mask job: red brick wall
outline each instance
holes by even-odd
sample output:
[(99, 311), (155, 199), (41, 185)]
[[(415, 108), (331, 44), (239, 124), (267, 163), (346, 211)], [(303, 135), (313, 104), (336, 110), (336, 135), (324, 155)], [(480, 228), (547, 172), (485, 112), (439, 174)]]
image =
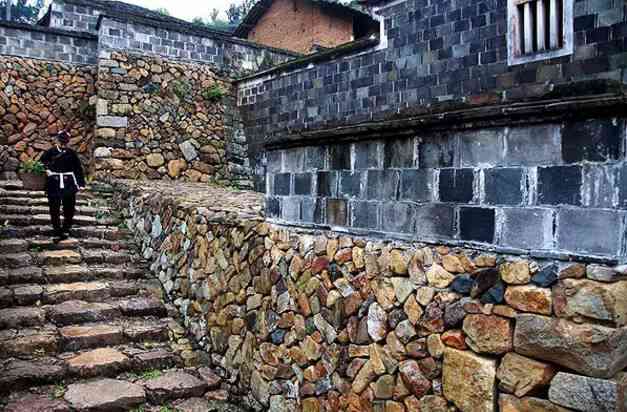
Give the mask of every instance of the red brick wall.
[(248, 39), (265, 45), (291, 50), (302, 53), (309, 53), (314, 45), (320, 45), (326, 47), (333, 47), (351, 41), (353, 33), (353, 24), (352, 17), (348, 15), (344, 16), (329, 11), (323, 10), (317, 5), (307, 0), (275, 0), (268, 11), (264, 14), (255, 27), (248, 35)]

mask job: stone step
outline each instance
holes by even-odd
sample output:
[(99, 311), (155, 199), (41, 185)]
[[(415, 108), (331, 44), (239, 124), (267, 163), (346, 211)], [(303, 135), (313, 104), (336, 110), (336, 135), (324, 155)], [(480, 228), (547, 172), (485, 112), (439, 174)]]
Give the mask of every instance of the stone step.
[[(38, 214), (34, 215), (21, 213), (23, 214), (0, 214), (0, 222), (2, 222), (14, 226), (29, 226), (46, 225), (50, 223), (50, 216), (47, 214)], [(77, 214), (74, 218), (74, 226), (115, 226), (120, 222), (118, 219), (109, 217), (97, 218), (96, 216), (92, 216)]]
[(148, 272), (147, 268), (136, 265), (129, 267), (122, 265), (65, 265), (63, 266), (31, 266), (14, 269), (0, 269), (0, 286), (9, 286), (23, 284), (49, 284), (92, 281), (97, 280), (103, 281), (110, 280), (131, 280), (144, 278)]
[(127, 250), (131, 247), (128, 242), (120, 241), (112, 241), (100, 239), (84, 239), (72, 237), (62, 241), (56, 241), (50, 237), (39, 237), (26, 240), (27, 250), (33, 251), (44, 250), (60, 250), (64, 249), (75, 250), (80, 248), (87, 249), (104, 249), (116, 252), (118, 251)]
[(191, 374), (181, 371), (171, 371), (159, 377), (146, 381), (145, 386), (148, 398), (153, 403), (158, 404), (173, 399), (193, 397), (200, 397), (205, 393), (208, 387), (206, 382)]
[[(66, 325), (109, 320), (115, 319), (121, 317), (141, 317), (150, 316), (163, 317), (167, 316), (167, 310), (161, 301), (153, 297), (140, 296), (130, 298), (110, 300), (103, 302), (68, 301), (55, 305), (45, 307), (46, 317), (48, 320), (58, 325)], [(0, 323), (2, 317), (0, 309)]]
[(3, 372), (0, 376), (0, 392), (15, 391), (34, 385), (57, 383), (63, 381), (72, 381), (78, 379), (112, 377), (122, 373), (140, 373), (148, 370), (172, 368), (181, 365), (182, 361), (179, 356), (168, 349), (166, 345), (149, 350), (131, 346), (118, 346), (99, 348), (78, 352), (61, 354), (57, 357), (46, 357), (29, 360), (23, 360), (12, 358), (0, 362)]
[(142, 290), (152, 287), (149, 283), (135, 282), (121, 280), (119, 281), (99, 281), (64, 283), (48, 284), (41, 285), (37, 284), (20, 284), (7, 287), (0, 287), (0, 308), (35, 305), (39, 303), (46, 304), (55, 304), (70, 300), (79, 300), (87, 302), (98, 302), (113, 297), (125, 297), (136, 295)]
[[(103, 239), (113, 241), (117, 241), (122, 240), (130, 236), (130, 232), (126, 229), (121, 229), (117, 227), (93, 226), (78, 226), (73, 228), (72, 236), (82, 239)], [(25, 226), (9, 226), (4, 227), (0, 226), (0, 238), (7, 239), (28, 239), (36, 237), (46, 237), (50, 238), (50, 234), (53, 228), (49, 225)]]
[(49, 324), (37, 328), (15, 329), (0, 330), (0, 359), (14, 357), (24, 359), (28, 359), (34, 356), (50, 356), (65, 352), (73, 352), (88, 349), (134, 343), (161, 342), (166, 342), (169, 337), (168, 333), (169, 329), (168, 324), (175, 321), (170, 318), (147, 318), (143, 319), (81, 324), (59, 327)]
[(167, 309), (161, 301), (151, 296), (138, 296), (133, 298), (115, 299), (110, 299), (103, 302), (88, 302), (77, 300), (69, 300), (54, 305), (38, 306), (25, 306), (0, 309), (0, 328), (8, 329), (43, 325), (48, 321), (60, 326), (105, 321), (125, 317), (129, 318), (150, 316), (161, 317), (167, 316)]
[[(45, 197), (32, 198), (26, 197), (11, 196), (2, 197), (2, 204), (9, 206), (16, 206), (39, 207), (48, 207), (48, 199)], [(77, 199), (77, 203), (76, 203), (78, 207), (85, 207), (90, 205), (95, 202), (89, 199)]]
[(0, 241), (0, 252), (7, 254), (13, 254), (27, 251), (29, 248), (29, 243), (27, 240), (19, 239), (4, 239)]
[[(47, 204), (34, 206), (26, 205), (12, 205), (7, 203), (0, 205), (0, 215), (46, 215), (50, 212)], [(79, 205), (76, 209), (76, 214), (80, 215), (98, 217), (110, 217), (114, 213), (110, 208), (98, 207), (92, 207), (84, 205)]]
[(59, 250), (54, 250), (44, 251), (37, 254), (36, 261), (38, 263), (41, 265), (46, 265), (55, 266), (64, 265), (79, 264), (83, 261), (83, 257), (80, 252), (73, 250), (61, 249)]
[(23, 252), (17, 253), (0, 253), (0, 268), (11, 269), (21, 268), (33, 265), (36, 261), (29, 253)]
[[(43, 191), (36, 191), (26, 190), (14, 188), (15, 189), (0, 188), (0, 198), (9, 197), (35, 198), (46, 198), (46, 193)], [(96, 195), (88, 190), (77, 193), (77, 199), (85, 199), (85, 200), (94, 198)]]

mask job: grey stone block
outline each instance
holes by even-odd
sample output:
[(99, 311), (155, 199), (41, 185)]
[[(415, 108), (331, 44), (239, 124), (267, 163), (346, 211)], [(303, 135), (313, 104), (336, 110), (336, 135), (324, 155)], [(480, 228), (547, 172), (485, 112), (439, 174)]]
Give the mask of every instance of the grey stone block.
[(316, 177), (317, 195), (323, 197), (334, 197), (337, 195), (338, 177), (338, 172), (317, 172)]
[(98, 116), (96, 122), (98, 127), (124, 128), (128, 127), (128, 117), (110, 116)]
[(623, 162), (620, 167), (618, 181), (618, 204), (620, 208), (627, 208), (627, 162)]
[(484, 181), (485, 203), (496, 205), (498, 204), (505, 205), (520, 205), (523, 201), (523, 194), (522, 185), (524, 176), (522, 168), (493, 168), (484, 170)]
[(493, 209), (474, 207), (460, 207), (459, 214), (459, 232), (461, 240), (475, 241), (489, 243), (493, 243), (495, 232), (495, 210)]
[(583, 167), (583, 177), (582, 202), (584, 206), (598, 208), (612, 208), (616, 207), (615, 202), (617, 197), (620, 197), (619, 172), (619, 168), (612, 165), (585, 164)]
[(399, 180), (399, 175), (398, 171), (390, 170), (369, 170), (367, 173), (367, 199), (372, 200), (396, 200), (398, 196)]
[(346, 197), (353, 198), (357, 198), (360, 196), (361, 188), (361, 172), (342, 171), (340, 174), (340, 186), (339, 192), (341, 196)]
[(472, 202), (474, 195), (474, 170), (467, 168), (465, 169), (441, 169), (439, 175), (439, 197), (441, 202), (450, 202), (467, 203)]
[(559, 125), (539, 125), (541, 126), (519, 127), (512, 128), (505, 137), (506, 141), (506, 149), (504, 159), (505, 164), (511, 166), (557, 165), (562, 163), (561, 152), (561, 134)]
[(351, 226), (358, 228), (376, 230), (378, 227), (378, 215), (379, 203), (375, 202), (356, 201), (350, 203), (351, 213)]
[(326, 158), (327, 150), (326, 146), (310, 146), (305, 149), (305, 169), (311, 171), (315, 171), (325, 169), (326, 165)]
[(282, 200), (282, 219), (291, 222), (296, 222), (300, 221), (301, 217), (301, 202), (299, 198), (293, 197), (283, 197)]
[(578, 411), (595, 412), (599, 411), (610, 412), (618, 412), (623, 411), (625, 384), (617, 381), (594, 378), (562, 372), (560, 372), (552, 379), (549, 391), (549, 400), (558, 405)]
[(351, 155), (350, 144), (339, 144), (337, 145), (333, 145), (329, 147), (329, 169), (334, 170), (351, 170)]
[(266, 197), (265, 212), (267, 217), (272, 218), (277, 218), (281, 216), (281, 214), (280, 199), (276, 197)]
[(384, 168), (411, 168), (415, 166), (414, 155), (415, 138), (404, 138), (402, 139), (397, 139), (385, 143), (384, 148)]
[(289, 172), (299, 172), (304, 170), (305, 164), (305, 148), (295, 148), (293, 149), (289, 149), (284, 151), (284, 170), (282, 171)]
[(462, 133), (460, 137), (461, 167), (477, 167), (494, 166), (502, 164), (504, 157), (504, 134), (503, 129), (486, 129), (482, 130)]
[(593, 209), (578, 209), (562, 209), (558, 211), (557, 244), (560, 250), (569, 251), (581, 254), (619, 255), (625, 229), (623, 224), (624, 212)]
[(571, 205), (581, 205), (582, 167), (577, 165), (571, 166), (562, 166), (542, 167), (538, 168), (538, 204), (558, 205), (562, 204)]
[(535, 250), (549, 249), (553, 249), (553, 231), (554, 213), (552, 209), (529, 208), (504, 208), (499, 211), (502, 215), (502, 226), (499, 245), (515, 248)]
[(323, 200), (316, 198), (306, 197), (301, 200), (301, 220), (306, 223), (310, 223), (323, 224), (324, 222), (323, 204)]
[(566, 123), (562, 131), (562, 155), (565, 162), (570, 163), (585, 161), (597, 161), (602, 162), (610, 160), (614, 160), (618, 158), (624, 141), (625, 126), (623, 121), (618, 121), (614, 119), (594, 119), (592, 120)]
[(381, 216), (382, 223), (381, 227), (382, 231), (400, 233), (415, 233), (415, 205), (409, 203), (395, 202), (387, 202), (382, 205)]
[(295, 173), (294, 176), (294, 195), (312, 195), (312, 174), (308, 173)]
[(276, 151), (271, 151), (266, 153), (267, 169), (268, 173), (279, 173), (282, 171), (282, 167), (283, 151), (278, 150)]
[(457, 137), (444, 133), (419, 138), (418, 147), (418, 166), (421, 168), (438, 168), (453, 167), (455, 158), (456, 146), (458, 141)]
[(433, 200), (434, 180), (434, 171), (430, 169), (410, 169), (410, 170), (401, 170), (400, 199), (419, 202), (429, 202)]
[(363, 169), (378, 168), (380, 163), (379, 162), (379, 142), (366, 142), (362, 143), (355, 143), (355, 169)]
[(423, 238), (430, 239), (451, 239), (455, 237), (455, 207), (452, 205), (431, 203), (433, 204), (418, 205), (416, 208), (416, 216), (415, 220), (416, 232), (419, 239)]
[(273, 192), (275, 195), (288, 196), (291, 194), (291, 173), (281, 173), (274, 175), (273, 183)]

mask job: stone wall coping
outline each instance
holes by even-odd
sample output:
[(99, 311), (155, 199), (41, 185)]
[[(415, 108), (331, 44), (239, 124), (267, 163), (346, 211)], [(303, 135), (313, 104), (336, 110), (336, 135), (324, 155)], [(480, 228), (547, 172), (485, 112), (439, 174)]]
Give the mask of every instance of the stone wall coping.
[(371, 48), (379, 44), (379, 38), (366, 38), (344, 44), (328, 50), (324, 50), (320, 52), (294, 59), (282, 64), (277, 65), (269, 69), (252, 74), (235, 80), (235, 84), (256, 79), (261, 77), (273, 75), (277, 76), (285, 72), (309, 66), (310, 64), (330, 61), (353, 53)]
[(369, 139), (396, 138), (404, 134), (415, 135), (417, 129), (431, 131), (512, 125), (527, 125), (537, 123), (553, 122), (571, 117), (575, 114), (580, 117), (584, 116), (614, 116), (623, 114), (627, 108), (627, 94), (622, 91), (618, 93), (606, 93), (595, 95), (547, 99), (532, 101), (477, 105), (466, 104), (419, 107), (416, 111), (424, 113), (414, 114), (394, 114), (382, 119), (371, 119), (352, 125), (321, 128), (303, 129), (289, 133), (274, 134), (267, 137), (264, 146), (268, 149), (274, 149), (306, 145), (311, 144), (313, 140), (317, 143), (359, 140), (360, 136), (367, 134)]
[(174, 208), (181, 210), (195, 210), (206, 217), (209, 222), (216, 223), (240, 223), (244, 221), (252, 221), (259, 222), (263, 221), (263, 194), (250, 191), (199, 183), (189, 183), (148, 180), (139, 181), (115, 179), (110, 182), (116, 191), (130, 195), (147, 197), (156, 202), (172, 204)]
[(184, 24), (180, 23), (173, 23), (165, 21), (158, 21), (148, 18), (135, 15), (119, 15), (108, 12), (99, 15), (98, 22), (96, 27), (99, 31), (103, 19), (109, 19), (123, 23), (135, 23), (153, 27), (160, 29), (166, 29), (189, 35), (212, 38), (248, 47), (265, 50), (279, 54), (283, 54), (287, 56), (297, 57), (301, 56), (301, 54), (283, 49), (276, 48), (245, 40), (233, 37), (227, 33), (213, 30), (191, 23)]
[(21, 23), (12, 21), (0, 20), (0, 27), (37, 32), (48, 34), (58, 35), (84, 39), (89, 40), (97, 40), (98, 36), (87, 32), (73, 31), (36, 25), (29, 24), (25, 23)]

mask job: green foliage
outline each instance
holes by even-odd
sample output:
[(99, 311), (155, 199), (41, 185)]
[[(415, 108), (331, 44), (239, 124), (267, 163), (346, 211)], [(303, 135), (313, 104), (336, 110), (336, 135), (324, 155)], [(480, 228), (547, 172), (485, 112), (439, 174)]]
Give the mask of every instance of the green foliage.
[(60, 383), (55, 385), (53, 393), (54, 398), (58, 399), (63, 397), (66, 391), (66, 388), (64, 384), (62, 383)]
[(143, 406), (139, 406), (130, 410), (130, 412), (145, 412), (144, 406), (142, 405)]
[(147, 380), (154, 379), (159, 377), (162, 376), (162, 372), (160, 370), (155, 369), (151, 370), (145, 371), (139, 374), (135, 373), (129, 373), (129, 376), (134, 379), (138, 379)]
[(162, 7), (160, 8), (155, 9), (155, 11), (165, 16), (170, 16), (170, 15), (169, 11), (165, 8)]
[(80, 118), (87, 121), (92, 120), (94, 120), (96, 116), (96, 110), (95, 105), (90, 105), (88, 101), (84, 101), (79, 104), (79, 109)]
[(210, 102), (216, 103), (222, 100), (225, 95), (225, 91), (218, 85), (214, 85), (207, 88), (202, 91), (201, 94), (204, 99)]
[(184, 100), (187, 98), (189, 98), (192, 90), (192, 86), (189, 82), (185, 80), (178, 79), (171, 82), (168, 87), (170, 92), (177, 96), (180, 100)]
[(31, 173), (39, 175), (45, 175), (45, 167), (40, 161), (34, 160), (25, 160), (20, 166), (19, 171), (23, 173)]

